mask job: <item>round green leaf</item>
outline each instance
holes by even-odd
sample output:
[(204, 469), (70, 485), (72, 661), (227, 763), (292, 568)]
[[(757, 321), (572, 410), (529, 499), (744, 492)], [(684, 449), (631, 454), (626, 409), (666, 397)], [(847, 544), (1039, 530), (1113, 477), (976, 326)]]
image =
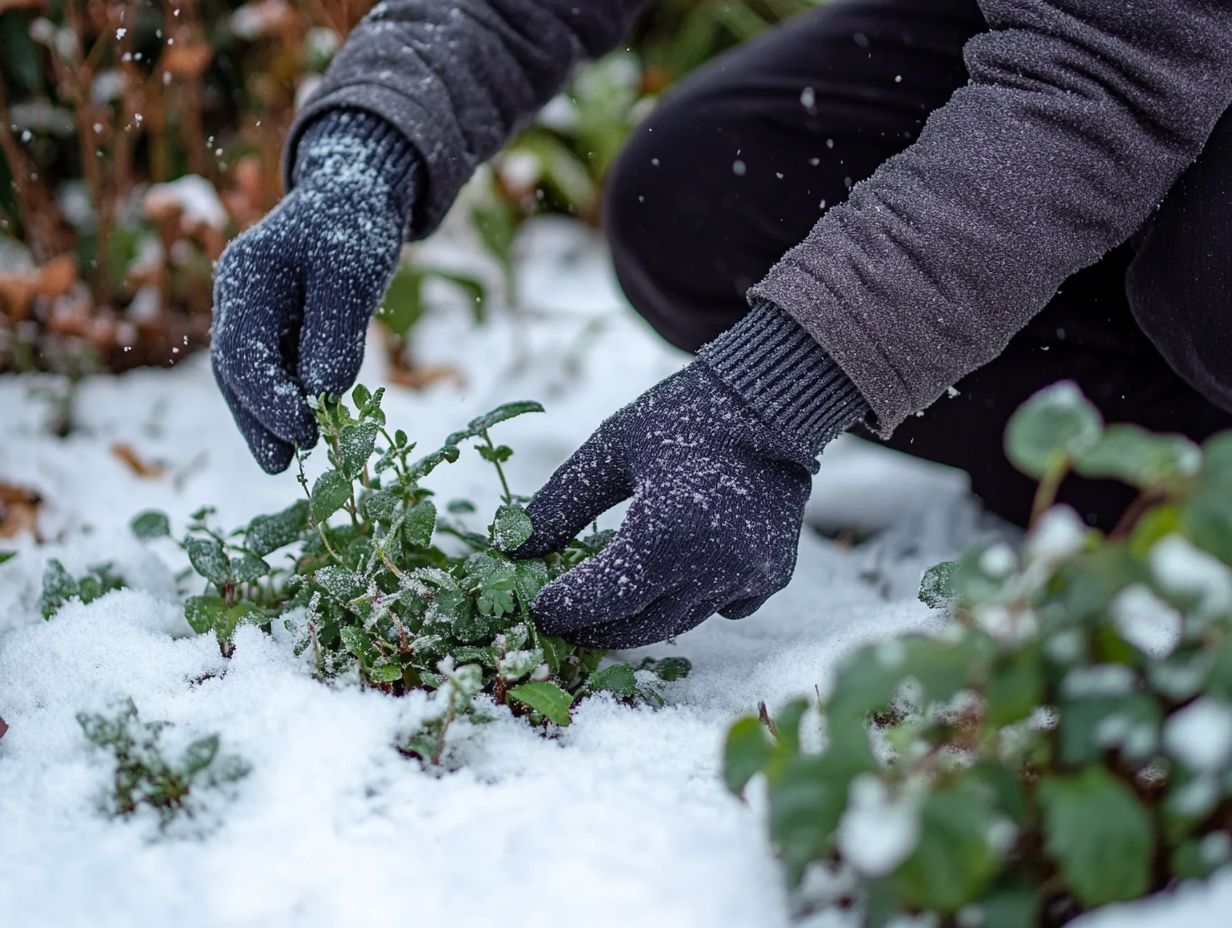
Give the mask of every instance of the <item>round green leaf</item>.
[(1078, 387), (1070, 382), (1063, 382), (1044, 389), (1036, 394), (1014, 413), (1008, 425), (1005, 444), (1008, 457), (1018, 469), (1029, 476), (1040, 479), (1056, 468), (1090, 451), (1099, 441), (1103, 426), (1099, 412), (1082, 394)]
[(133, 519), (130, 525), (131, 530), (138, 539), (145, 540), (161, 537), (167, 537), (170, 533), (170, 524), (167, 515), (160, 511), (150, 510), (141, 513)]
[(1040, 783), (1039, 796), (1043, 811), (1046, 848), (1057, 863), (1068, 886), (1085, 906), (1093, 907), (1113, 902), (1139, 898), (1149, 890), (1154, 844), (1153, 826), (1149, 815), (1133, 791), (1101, 766), (1092, 765), (1076, 776), (1046, 778)]

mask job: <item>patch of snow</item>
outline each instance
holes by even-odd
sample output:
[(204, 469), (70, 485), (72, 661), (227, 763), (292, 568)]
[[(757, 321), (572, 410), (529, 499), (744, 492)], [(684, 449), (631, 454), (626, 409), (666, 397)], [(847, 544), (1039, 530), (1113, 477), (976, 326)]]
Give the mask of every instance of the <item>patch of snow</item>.
[(1111, 610), (1114, 622), (1124, 638), (1145, 653), (1156, 658), (1165, 658), (1171, 654), (1180, 642), (1183, 630), (1183, 618), (1180, 613), (1141, 584), (1134, 584), (1118, 594), (1111, 604)]
[(1193, 772), (1215, 774), (1226, 768), (1232, 760), (1232, 705), (1217, 699), (1204, 697), (1177, 712), (1169, 718), (1164, 730), (1164, 741), (1166, 748)]

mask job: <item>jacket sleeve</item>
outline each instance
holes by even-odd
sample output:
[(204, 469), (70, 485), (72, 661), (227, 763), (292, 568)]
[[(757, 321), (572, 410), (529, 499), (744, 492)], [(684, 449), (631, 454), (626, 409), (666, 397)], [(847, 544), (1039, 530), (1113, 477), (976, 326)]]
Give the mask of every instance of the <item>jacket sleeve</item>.
[(877, 429), (887, 435), (908, 415), (931, 404), (948, 386), (994, 358), (1072, 273), (1098, 260), (1140, 227), (1199, 153), (1218, 119), (1232, 102), (1232, 3), (1222, 0), (980, 0), (991, 30), (971, 40), (965, 51), (971, 81), (929, 118), (917, 142), (853, 190), (847, 203), (831, 210), (750, 294), (781, 305), (811, 333), (852, 379), (875, 411)]
[(381, 116), (399, 129), (420, 154), (428, 177), (426, 196), (420, 198), (412, 224), (412, 237), (423, 237), (436, 227), (477, 165), (498, 152), (523, 119), (533, 114), (559, 89), (577, 62), (606, 53), (626, 34), (643, 0), (383, 0), (357, 25), (292, 126), (284, 154), (283, 171), (290, 188), (297, 145), (306, 126), (325, 110), (340, 107), (358, 108)]

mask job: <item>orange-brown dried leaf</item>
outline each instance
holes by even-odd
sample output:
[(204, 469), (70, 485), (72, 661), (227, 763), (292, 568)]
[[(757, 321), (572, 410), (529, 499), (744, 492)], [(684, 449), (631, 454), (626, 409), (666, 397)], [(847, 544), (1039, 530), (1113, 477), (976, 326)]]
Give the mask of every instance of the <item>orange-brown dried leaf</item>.
[(110, 453), (124, 464), (137, 476), (144, 479), (158, 479), (165, 475), (167, 469), (160, 464), (151, 462), (143, 458), (136, 450), (126, 443), (116, 442), (110, 448)]
[(41, 538), (38, 527), (39, 513), (43, 500), (39, 493), (27, 487), (0, 481), (0, 538), (11, 538), (28, 531), (36, 540)]

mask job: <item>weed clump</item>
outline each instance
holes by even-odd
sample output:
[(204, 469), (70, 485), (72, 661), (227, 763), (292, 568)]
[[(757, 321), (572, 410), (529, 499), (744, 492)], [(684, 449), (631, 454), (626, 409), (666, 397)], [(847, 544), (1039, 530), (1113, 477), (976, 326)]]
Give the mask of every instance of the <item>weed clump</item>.
[(170, 722), (141, 722), (136, 705), (128, 698), (116, 714), (109, 716), (93, 713), (78, 713), (77, 719), (87, 740), (97, 748), (112, 755), (115, 766), (112, 787), (106, 797), (105, 806), (110, 815), (129, 818), (144, 807), (154, 810), (163, 829), (180, 817), (191, 817), (198, 812), (202, 792), (222, 790), (245, 777), (251, 770), (243, 760), (220, 753), (220, 737), (214, 734), (193, 740), (175, 760), (167, 759), (160, 741)]
[[(304, 496), (277, 513), (257, 516), (245, 527), (226, 534), (211, 524), (212, 509), (195, 512), (182, 543), (194, 571), (207, 582), (205, 592), (186, 600), (186, 619), (195, 632), (216, 634), (225, 655), (238, 625), (251, 624), (267, 629), (278, 619), (297, 636), (296, 653), (310, 653), (319, 679), (355, 673), (362, 684), (396, 695), (415, 690), (437, 691), (437, 714), (408, 741), (408, 750), (429, 761), (440, 761), (448, 726), (460, 716), (472, 714), (480, 693), (536, 724), (568, 725), (572, 705), (581, 697), (603, 690), (626, 702), (663, 702), (656, 682), (684, 676), (689, 666), (683, 659), (599, 668), (604, 653), (571, 645), (536, 629), (529, 606), (545, 584), (604, 548), (612, 533), (594, 532), (545, 557), (515, 560), (509, 555), (529, 538), (533, 529), (522, 498), (511, 491), (503, 466), (514, 452), (491, 438), (493, 428), (515, 417), (543, 411), (538, 402), (510, 402), (476, 419), (422, 456), (403, 430), (389, 430), (381, 404), (383, 391), (357, 386), (351, 402), (319, 400), (313, 404), (330, 467), (310, 483), (301, 454), (298, 479)], [(494, 468), (501, 499), (485, 532), (472, 531), (460, 518), (477, 510), (472, 503), (458, 500), (441, 507), (424, 481), (441, 465), (457, 461), (468, 443)], [(138, 515), (132, 527), (141, 538), (169, 535), (169, 521), (159, 512)]]
[[(1084, 911), (1165, 889), (1178, 880), (1203, 877), (1232, 859), (1232, 433), (1212, 438), (1202, 449), (1182, 438), (1105, 424), (1073, 386), (1062, 385), (1035, 396), (1010, 422), (1006, 449), (1016, 466), (1041, 482), (1034, 525), (1020, 552), (1002, 544), (984, 547), (927, 574), (920, 594), (928, 605), (950, 609), (954, 621), (938, 636), (911, 635), (861, 650), (840, 665), (831, 695), (819, 708), (823, 730), (820, 751), (801, 736), (818, 717), (807, 701), (791, 702), (771, 725), (751, 716), (734, 724), (726, 751), (726, 782), (739, 793), (760, 773), (768, 786), (770, 830), (794, 885), (807, 885), (810, 873), (830, 873), (826, 892), (798, 897), (802, 908), (859, 904), (866, 926), (922, 915), (932, 924), (1028, 926), (1063, 924)], [(1086, 528), (1071, 510), (1053, 506), (1057, 488), (1068, 473), (1120, 479), (1141, 491), (1141, 498), (1109, 537)]]

